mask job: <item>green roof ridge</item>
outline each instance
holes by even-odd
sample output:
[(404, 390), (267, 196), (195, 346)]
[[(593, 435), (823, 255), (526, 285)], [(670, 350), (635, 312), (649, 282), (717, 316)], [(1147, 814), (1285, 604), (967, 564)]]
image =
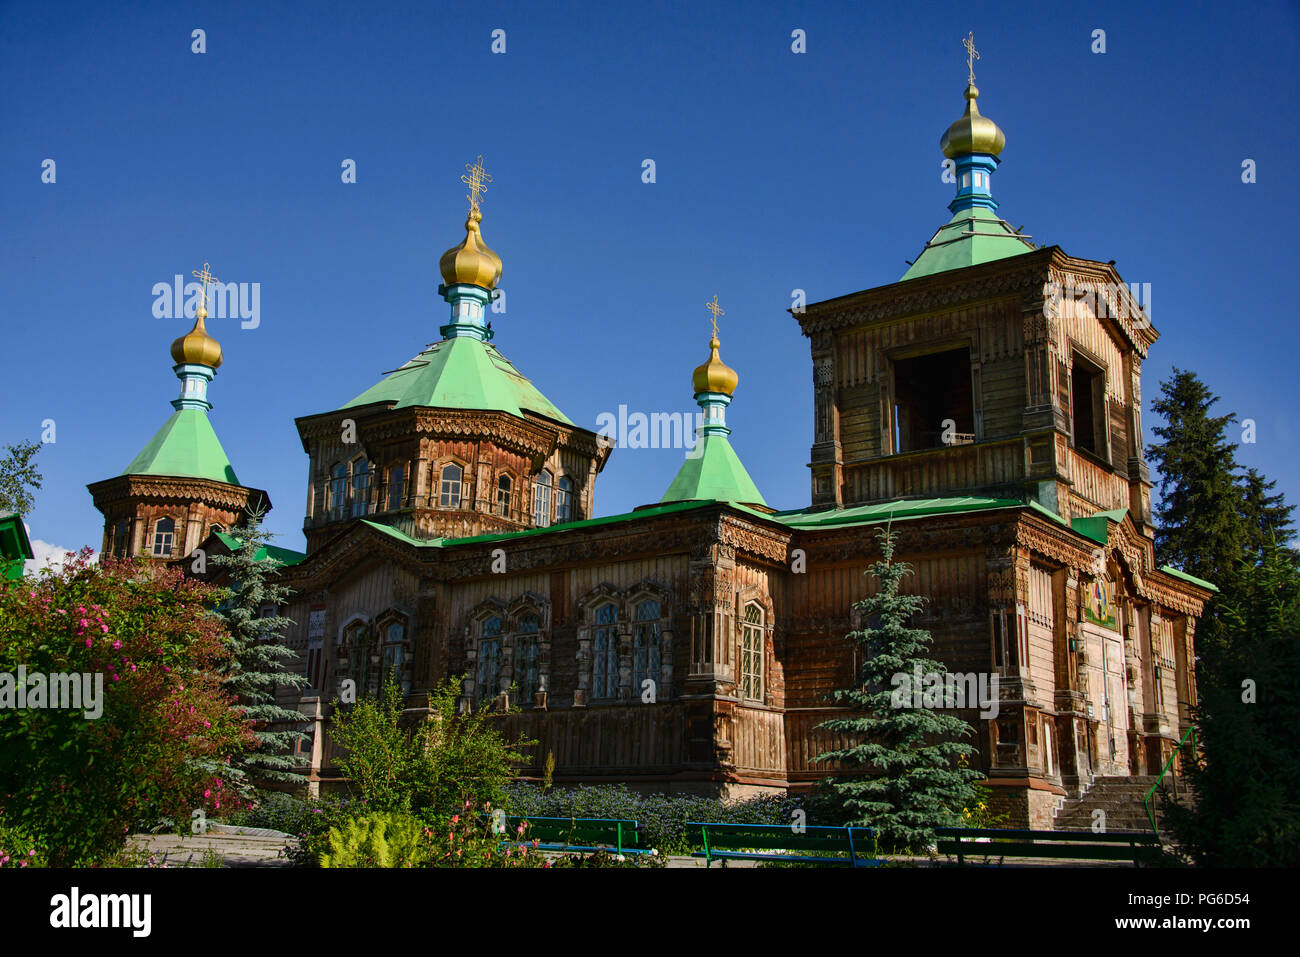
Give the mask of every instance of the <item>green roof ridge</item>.
[(173, 413), (149, 442), (126, 467), (122, 475), (147, 475), (198, 478), (235, 485), (240, 483), (205, 411), (191, 408), (182, 408)]
[(764, 499), (726, 436), (721, 434), (705, 434), (699, 438), (663, 497), (661, 503), (702, 500), (748, 503), (767, 506)]
[(984, 207), (977, 206), (959, 211), (938, 230), (899, 281), (904, 281), (951, 270), (994, 261), (1034, 251), (1036, 247), (1023, 238), (996, 214)]
[(519, 416), (526, 410), (569, 425), (574, 424), (522, 374), (498, 349), (471, 336), (459, 336), (433, 343), (418, 355), (342, 406), (346, 409), (382, 402), (392, 402), (394, 408), (425, 407), (500, 411)]

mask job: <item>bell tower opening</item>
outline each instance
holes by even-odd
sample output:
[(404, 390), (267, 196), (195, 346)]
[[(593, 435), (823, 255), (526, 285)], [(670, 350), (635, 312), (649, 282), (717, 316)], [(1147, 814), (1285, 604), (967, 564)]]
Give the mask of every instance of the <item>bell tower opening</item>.
[(893, 361), (894, 394), (893, 411), (894, 451), (900, 453), (975, 442), (974, 411), (969, 348), (963, 347)]

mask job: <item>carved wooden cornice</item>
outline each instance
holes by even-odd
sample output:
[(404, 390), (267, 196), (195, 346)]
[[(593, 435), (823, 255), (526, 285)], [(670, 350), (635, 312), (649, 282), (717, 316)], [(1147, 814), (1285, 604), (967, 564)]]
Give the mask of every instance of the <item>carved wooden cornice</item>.
[(806, 306), (803, 314), (795, 314), (804, 335), (855, 327), (864, 324), (946, 309), (984, 300), (1015, 295), (1040, 296), (1047, 269), (1060, 249), (1051, 248), (991, 263), (879, 287)]
[(266, 493), (261, 490), (200, 478), (140, 475), (125, 475), (87, 485), (96, 508), (103, 512), (105, 508), (129, 499), (154, 500), (160, 502), (188, 503), (196, 502), (216, 508), (241, 511), (253, 500), (261, 499), (269, 512), (270, 500)]

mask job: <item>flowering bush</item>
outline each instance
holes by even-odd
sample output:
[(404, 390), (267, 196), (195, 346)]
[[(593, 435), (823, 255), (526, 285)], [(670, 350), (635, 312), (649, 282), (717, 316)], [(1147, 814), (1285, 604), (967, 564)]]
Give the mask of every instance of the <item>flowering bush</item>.
[(20, 828), (7, 826), (0, 821), (0, 867), (20, 868), (45, 866), (46, 860), (38, 841)]
[(217, 815), (237, 801), (221, 771), (232, 752), (252, 739), (249, 725), (220, 688), (215, 669), (226, 657), (220, 623), (208, 613), (215, 591), (174, 571), (109, 560), (100, 565), (90, 565), (90, 549), (85, 549), (62, 567), (0, 589), (0, 673), (55, 674), (88, 675), (101, 683), (98, 718), (87, 717), (88, 701), (83, 708), (0, 707), (0, 819), (26, 832), (57, 867), (90, 863), (120, 849), (133, 824), (146, 816), (167, 816), (187, 829), (194, 809)]

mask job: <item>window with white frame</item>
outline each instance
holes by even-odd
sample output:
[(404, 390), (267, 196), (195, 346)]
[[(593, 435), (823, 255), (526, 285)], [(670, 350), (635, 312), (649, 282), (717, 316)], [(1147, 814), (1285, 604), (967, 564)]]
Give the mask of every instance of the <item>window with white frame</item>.
[(382, 691), (390, 680), (396, 681), (404, 691), (408, 690), (404, 681), (403, 670), (405, 651), (405, 624), (401, 621), (391, 621), (384, 626), (382, 633), (383, 642), (380, 659), (380, 679), (379, 684)]
[(556, 491), (556, 524), (570, 521), (573, 517), (573, 482), (566, 476), (561, 476), (558, 481)]
[(161, 518), (155, 524), (152, 552), (155, 557), (168, 557), (172, 553), (175, 528), (175, 521), (170, 518)]
[(535, 612), (525, 612), (518, 617), (515, 630), (514, 647), (514, 681), (517, 686), (521, 704), (528, 705), (533, 704), (535, 693), (539, 690), (538, 665), (540, 634), (540, 618)]
[(369, 463), (364, 457), (354, 461), (352, 479), (352, 516), (357, 517), (366, 515), (368, 511), (370, 482), (371, 476)]
[(615, 698), (618, 690), (618, 638), (616, 629), (617, 609), (613, 603), (605, 603), (596, 608), (594, 615), (594, 626), (592, 630), (592, 680), (591, 693), (594, 698)]
[(355, 692), (358, 697), (369, 693), (370, 659), (369, 637), (370, 633), (369, 623), (358, 621), (350, 624), (345, 628), (343, 643), (348, 657), (349, 671), (347, 677), (355, 681)]
[(549, 471), (543, 470), (536, 479), (534, 486), (534, 524), (538, 527), (545, 527), (550, 525), (552, 484), (552, 476)]
[(346, 517), (348, 480), (346, 464), (339, 463), (334, 466), (331, 472), (329, 502), (329, 519), (334, 520), (340, 520)]
[(742, 699), (763, 701), (764, 661), (764, 611), (757, 602), (751, 602), (745, 607), (742, 625), (741, 648), (740, 690)]
[(475, 689), (476, 704), (494, 698), (499, 692), (501, 665), (501, 651), (503, 622), (500, 616), (493, 615), (481, 620), (479, 624), (479, 633)]
[(452, 463), (443, 467), (440, 474), (439, 506), (443, 508), (460, 508), (463, 478), (463, 469), (459, 465)]
[(645, 680), (651, 680), (657, 696), (661, 677), (660, 667), (661, 659), (661, 603), (651, 598), (635, 603), (633, 618), (633, 693), (640, 696), (646, 689)]
[(502, 474), (498, 479), (496, 493), (496, 510), (502, 517), (508, 517), (510, 512), (512, 489), (512, 481), (510, 475)]
[(399, 464), (391, 468), (389, 473), (388, 496), (388, 510), (396, 510), (402, 508), (404, 489), (404, 481), (405, 473), (404, 466)]

